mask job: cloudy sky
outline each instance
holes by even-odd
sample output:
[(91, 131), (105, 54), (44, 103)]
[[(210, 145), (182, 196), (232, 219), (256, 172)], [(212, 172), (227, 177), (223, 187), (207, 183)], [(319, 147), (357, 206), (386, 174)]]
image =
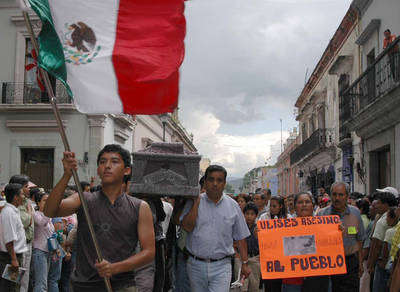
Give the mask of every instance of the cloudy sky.
[(274, 156), (271, 152), (271, 146), (276, 150), (280, 150), (280, 118), (283, 122), (283, 137), (286, 138), (290, 129), (297, 125), (294, 116), (294, 103), (304, 85), (306, 70), (311, 73), (350, 5), (351, 0), (191, 0), (186, 3), (187, 32), (186, 43), (186, 55), (181, 74), (180, 117), (185, 127), (194, 134), (194, 142), (200, 153), (215, 163), (221, 164), (226, 167), (230, 177), (241, 177), (249, 170), (255, 167), (274, 162)]

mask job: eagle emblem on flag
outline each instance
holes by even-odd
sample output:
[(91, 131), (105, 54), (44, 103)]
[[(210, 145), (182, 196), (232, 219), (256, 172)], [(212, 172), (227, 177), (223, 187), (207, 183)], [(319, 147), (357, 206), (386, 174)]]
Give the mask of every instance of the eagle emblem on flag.
[(66, 23), (65, 26), (65, 30), (62, 35), (62, 43), (66, 62), (76, 65), (86, 64), (91, 63), (98, 54), (101, 49), (101, 45), (96, 45), (97, 41), (96, 36), (92, 28), (80, 20), (79, 22), (70, 24)]
[(40, 48), (38, 56), (38, 65), (63, 84), (74, 100), (77, 110), (86, 114), (118, 114), (123, 113), (152, 115), (173, 112), (178, 105), (180, 68), (185, 54), (186, 21), (184, 16), (185, 0), (84, 0), (24, 0), (29, 2), (33, 10), (41, 20), (42, 28), (38, 38)]

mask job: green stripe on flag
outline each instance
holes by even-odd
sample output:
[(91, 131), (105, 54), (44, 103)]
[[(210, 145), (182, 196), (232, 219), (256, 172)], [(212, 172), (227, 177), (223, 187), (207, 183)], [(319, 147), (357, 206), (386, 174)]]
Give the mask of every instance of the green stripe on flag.
[(69, 95), (72, 97), (72, 92), (67, 83), (67, 73), (65, 59), (62, 45), (58, 36), (55, 30), (48, 0), (28, 0), (32, 8), (41, 20), (42, 24), (42, 29), (39, 35), (39, 44), (40, 48), (38, 58), (39, 66), (45, 70), (50, 74), (62, 82), (66, 88)]

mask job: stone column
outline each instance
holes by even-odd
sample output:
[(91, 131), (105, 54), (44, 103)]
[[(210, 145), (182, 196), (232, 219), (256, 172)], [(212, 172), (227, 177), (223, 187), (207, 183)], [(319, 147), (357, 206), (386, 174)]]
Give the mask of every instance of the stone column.
[[(97, 176), (97, 156), (100, 151), (104, 146), (104, 128), (106, 123), (107, 115), (87, 115), (89, 128), (89, 140), (88, 165), (88, 169), (89, 179), (93, 176)], [(100, 180), (96, 179), (96, 184), (98, 184)]]

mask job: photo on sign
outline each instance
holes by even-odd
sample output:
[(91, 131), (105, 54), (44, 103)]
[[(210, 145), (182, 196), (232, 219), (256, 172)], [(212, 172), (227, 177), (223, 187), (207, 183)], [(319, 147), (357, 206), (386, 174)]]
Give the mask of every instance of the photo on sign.
[(283, 237), (283, 241), (284, 253), (285, 256), (293, 256), (298, 255), (315, 254), (316, 252), (316, 247), (315, 236), (313, 235), (304, 235), (302, 236), (297, 236)]

